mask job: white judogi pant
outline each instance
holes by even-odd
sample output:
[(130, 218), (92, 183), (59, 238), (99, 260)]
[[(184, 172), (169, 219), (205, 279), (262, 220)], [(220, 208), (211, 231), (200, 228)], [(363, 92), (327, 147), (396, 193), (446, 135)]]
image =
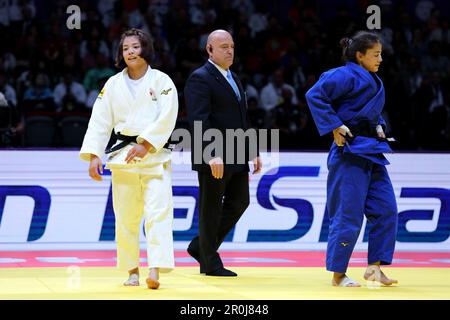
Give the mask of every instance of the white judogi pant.
[(117, 267), (124, 270), (130, 270), (139, 266), (140, 254), (140, 246), (139, 239), (141, 222), (143, 215), (145, 220), (145, 229), (147, 248), (147, 259), (149, 268), (160, 268), (160, 272), (169, 272), (174, 268), (173, 229), (173, 206), (170, 161), (164, 165), (163, 176), (158, 176), (116, 169), (112, 171), (113, 205), (116, 222), (117, 262)]

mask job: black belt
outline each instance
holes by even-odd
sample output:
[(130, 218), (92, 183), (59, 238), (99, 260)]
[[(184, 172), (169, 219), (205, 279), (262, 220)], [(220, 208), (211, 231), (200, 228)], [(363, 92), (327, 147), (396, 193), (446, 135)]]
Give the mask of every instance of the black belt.
[[(398, 141), (396, 139), (392, 137), (388, 137), (384, 138), (376, 136), (377, 137), (371, 137), (374, 138), (381, 142), (385, 142), (389, 143), (396, 142)], [(354, 136), (350, 137), (347, 132), (345, 135), (340, 134), (350, 143), (352, 143), (356, 136), (359, 136), (354, 134), (352, 135)], [(363, 135), (358, 135), (361, 136), (365, 136)]]
[[(139, 136), (128, 136), (117, 133), (116, 135), (117, 139), (122, 141), (120, 143), (110, 148), (105, 150), (105, 154), (109, 154), (110, 153), (121, 149), (131, 143), (137, 143), (137, 137)], [(175, 146), (174, 144), (171, 144), (168, 142), (162, 147), (171, 150), (173, 150)]]
[(379, 141), (391, 143), (392, 142), (396, 142), (395, 138), (383, 138), (379, 137), (375, 127), (371, 127), (368, 122), (363, 123), (363, 124), (355, 126), (348, 126), (349, 129), (353, 136), (354, 137), (350, 137), (347, 132), (344, 137), (345, 137), (348, 142), (352, 143), (355, 137), (358, 136), (362, 136), (375, 138)]
[(364, 122), (364, 123), (354, 126), (348, 126), (349, 129), (353, 136), (357, 136), (376, 137), (374, 138), (378, 137), (378, 135), (375, 127), (371, 127), (369, 123), (368, 122)]

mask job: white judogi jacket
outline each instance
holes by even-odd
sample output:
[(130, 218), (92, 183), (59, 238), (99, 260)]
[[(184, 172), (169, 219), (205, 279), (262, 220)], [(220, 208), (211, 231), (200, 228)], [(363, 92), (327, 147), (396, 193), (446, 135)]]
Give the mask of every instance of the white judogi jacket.
[(110, 78), (101, 91), (95, 103), (80, 153), (80, 159), (90, 162), (90, 154), (94, 154), (101, 158), (105, 155), (105, 149), (113, 129), (118, 133), (128, 136), (138, 136), (137, 143), (142, 143), (144, 139), (154, 146), (140, 162), (127, 164), (124, 160), (133, 143), (108, 155), (106, 162), (107, 168), (114, 169), (118, 168), (123, 169), (143, 168), (147, 171), (153, 169), (161, 173), (162, 164), (170, 160), (171, 152), (163, 147), (168, 140), (175, 126), (178, 109), (178, 96), (176, 86), (167, 74), (149, 67), (136, 93), (136, 98), (133, 97), (126, 83), (127, 68)]

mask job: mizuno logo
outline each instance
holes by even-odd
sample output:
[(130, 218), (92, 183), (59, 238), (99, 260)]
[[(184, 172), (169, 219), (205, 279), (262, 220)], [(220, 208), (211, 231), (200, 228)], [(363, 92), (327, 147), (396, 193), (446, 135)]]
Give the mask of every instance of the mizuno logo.
[(348, 242), (341, 242), (340, 244), (344, 247), (348, 246), (350, 243)]
[(172, 89), (173, 88), (168, 88), (170, 89), (164, 90), (161, 91), (161, 95), (168, 95), (168, 94)]

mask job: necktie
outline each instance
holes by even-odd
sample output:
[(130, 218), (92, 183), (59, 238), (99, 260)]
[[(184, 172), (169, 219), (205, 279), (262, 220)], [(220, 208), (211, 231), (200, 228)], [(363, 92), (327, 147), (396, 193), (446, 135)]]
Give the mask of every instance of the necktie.
[(228, 70), (227, 73), (227, 79), (229, 83), (233, 89), (239, 101), (241, 100), (241, 99), (240, 95), (239, 90), (236, 83), (233, 78), (230, 70)]

